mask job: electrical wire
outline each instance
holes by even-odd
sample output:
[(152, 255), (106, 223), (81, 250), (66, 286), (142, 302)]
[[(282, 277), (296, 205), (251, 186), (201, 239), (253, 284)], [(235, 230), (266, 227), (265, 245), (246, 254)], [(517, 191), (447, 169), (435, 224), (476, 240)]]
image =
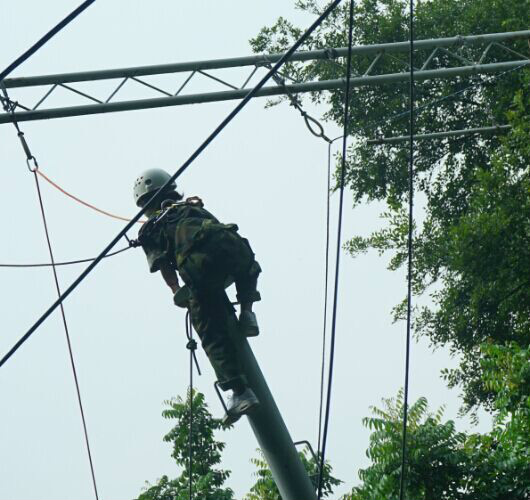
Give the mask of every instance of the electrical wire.
[[(188, 445), (189, 449), (188, 452), (189, 474), (189, 500), (193, 500), (193, 433), (193, 395), (194, 391), (193, 382), (193, 364), (197, 362), (195, 355), (195, 351), (197, 347), (197, 343), (193, 338), (193, 330), (190, 311), (188, 310), (185, 317), (186, 335), (188, 339), (187, 347), (190, 351), (189, 358), (189, 426)], [(197, 366), (200, 376), (200, 370), (197, 364)]]
[(8, 66), (0, 73), (0, 83), (15, 69), (35, 53), (54, 36), (58, 33), (86, 9), (96, 1), (94, 0), (88, 0), (84, 2), (67, 16), (46, 34), (42, 37), (31, 47)]
[(324, 471), (326, 450), (331, 404), (331, 393), (333, 376), (336, 332), (336, 328), (338, 297), (340, 262), (344, 191), (345, 183), (346, 157), (346, 151), (348, 131), (349, 107), (351, 68), (351, 58), (353, 35), (353, 13), (354, 1), (350, 0), (349, 15), (348, 52), (346, 70), (346, 82), (344, 102), (344, 121), (341, 165), (339, 210), (338, 219), (334, 293), (331, 332), (327, 395), (322, 442), (318, 487), (318, 500), (322, 498), (323, 477)]
[(403, 500), (405, 489), (406, 457), (407, 447), (408, 400), (409, 392), (410, 352), (412, 297), (413, 248), (413, 224), (414, 168), (414, 69), (414, 0), (410, 0), (410, 25), (409, 29), (410, 33), (410, 41), (409, 60), (410, 70), (409, 93), (410, 133), (409, 156), (409, 202), (408, 225), (408, 243), (407, 299), (406, 343), (405, 364), (404, 398), (403, 405), (402, 446), (401, 467), (399, 493), (399, 500)]
[[(54, 267), (72, 265), (90, 262), (96, 259), (94, 258), (87, 258), (83, 259), (61, 262), (49, 263), (41, 263), (19, 264), (0, 264), (0, 268), (31, 268), (50, 267)], [(113, 252), (106, 255), (105, 258), (108, 258), (119, 254), (128, 250), (133, 247), (129, 246)]]

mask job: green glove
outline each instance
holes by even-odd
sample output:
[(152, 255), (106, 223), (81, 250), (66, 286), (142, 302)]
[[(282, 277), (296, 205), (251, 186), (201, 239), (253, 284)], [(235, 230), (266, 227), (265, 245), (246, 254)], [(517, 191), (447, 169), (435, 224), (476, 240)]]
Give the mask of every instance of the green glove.
[(192, 297), (191, 290), (187, 286), (183, 286), (178, 288), (174, 294), (174, 304), (179, 307), (183, 308), (187, 308), (189, 301)]

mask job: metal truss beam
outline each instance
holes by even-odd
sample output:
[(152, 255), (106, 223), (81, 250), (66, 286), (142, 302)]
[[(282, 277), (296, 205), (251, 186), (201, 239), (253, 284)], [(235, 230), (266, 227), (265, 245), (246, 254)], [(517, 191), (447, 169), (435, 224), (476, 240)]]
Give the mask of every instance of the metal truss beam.
[[(512, 125), (497, 125), (495, 126), (474, 128), (430, 133), (426, 134), (414, 135), (414, 141), (419, 140), (440, 139), (457, 136), (477, 134), (494, 134), (509, 130)], [(405, 136), (398, 136), (383, 138), (372, 139), (365, 142), (368, 144), (375, 145), (400, 143), (402, 142), (410, 142), (410, 135)]]
[[(3, 83), (7, 89), (19, 89), (51, 85), (34, 105), (22, 104), (21, 100), (11, 96), (17, 105), (16, 120), (26, 121), (124, 111), (242, 99), (252, 87), (250, 82), (257, 72), (278, 60), (283, 54), (272, 54), (236, 58), (128, 68), (5, 79)], [(415, 41), (415, 48), (424, 60), (414, 73), (417, 81), (503, 71), (529, 65), (530, 59), (508, 47), (506, 43), (518, 39), (530, 39), (530, 31), (524, 31), (467, 36)], [(408, 53), (409, 42), (397, 42), (353, 47), (353, 56), (371, 56), (365, 72), (351, 78), (352, 86), (380, 85), (406, 81), (409, 77), (407, 60), (396, 58), (395, 54)], [(291, 83), (284, 86), (272, 86), (263, 88), (256, 96), (270, 96), (337, 89), (345, 87), (345, 79), (307, 82), (297, 82), (284, 75)], [(302, 63), (312, 61), (334, 63), (348, 52), (346, 48), (331, 48), (295, 53), (290, 61)], [(103, 80), (118, 81), (108, 98), (99, 98), (71, 86), (72, 83), (101, 81)], [(180, 73), (190, 73), (177, 90), (168, 91), (139, 78), (141, 77)], [(59, 88), (89, 103), (65, 107), (38, 109)], [(116, 96), (128, 82), (160, 95), (155, 97), (119, 101)], [(244, 67), (251, 68), (242, 85), (229, 82), (209, 72)], [(190, 87), (190, 82), (204, 77), (228, 90), (183, 94), (183, 90)], [(377, 67), (383, 58), (390, 58), (402, 65), (403, 71), (398, 73), (376, 74)], [(0, 114), (0, 124), (11, 122), (11, 117), (6, 114)], [(478, 47), (472, 61), (467, 49)], [(495, 50), (497, 54), (494, 62), (485, 62)], [(435, 69), (427, 69), (434, 64), (447, 66)], [(459, 66), (449, 66), (449, 59)], [(499, 52), (503, 56), (499, 62)]]

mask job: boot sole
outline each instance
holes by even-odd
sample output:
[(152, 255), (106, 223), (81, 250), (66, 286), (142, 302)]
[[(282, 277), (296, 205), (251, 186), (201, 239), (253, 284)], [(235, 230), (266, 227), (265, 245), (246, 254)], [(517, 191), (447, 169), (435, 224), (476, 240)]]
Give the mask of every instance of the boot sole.
[(221, 423), (226, 426), (230, 425), (238, 421), (243, 415), (247, 415), (251, 413), (259, 407), (260, 403), (258, 401), (246, 404), (240, 407), (237, 413), (226, 413)]
[(243, 329), (243, 332), (246, 337), (254, 337), (258, 336), (260, 332), (259, 329), (259, 328), (248, 327)]

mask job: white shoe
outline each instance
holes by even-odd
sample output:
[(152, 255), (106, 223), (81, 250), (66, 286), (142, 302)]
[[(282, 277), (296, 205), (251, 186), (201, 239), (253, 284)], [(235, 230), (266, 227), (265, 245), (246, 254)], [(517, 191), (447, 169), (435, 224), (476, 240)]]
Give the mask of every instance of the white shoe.
[(238, 395), (233, 393), (228, 399), (227, 412), (223, 420), (223, 425), (230, 425), (236, 422), (241, 416), (249, 413), (256, 409), (259, 405), (259, 401), (253, 391), (248, 386), (244, 392)]

